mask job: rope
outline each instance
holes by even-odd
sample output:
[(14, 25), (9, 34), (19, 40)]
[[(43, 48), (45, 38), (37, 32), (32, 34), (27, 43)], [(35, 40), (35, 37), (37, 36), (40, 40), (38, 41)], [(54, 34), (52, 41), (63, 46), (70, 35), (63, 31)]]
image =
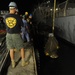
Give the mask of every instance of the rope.
[(52, 33), (54, 33), (54, 29), (55, 23), (55, 16), (56, 4), (56, 0), (54, 0), (54, 6), (53, 17), (53, 24), (52, 29)]

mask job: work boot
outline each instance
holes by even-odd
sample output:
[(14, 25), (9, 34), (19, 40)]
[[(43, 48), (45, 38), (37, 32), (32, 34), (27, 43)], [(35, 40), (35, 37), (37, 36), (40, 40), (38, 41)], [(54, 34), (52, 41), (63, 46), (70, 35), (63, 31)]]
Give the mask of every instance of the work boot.
[(23, 59), (21, 64), (22, 66), (23, 67), (29, 64), (29, 62), (24, 60)]
[(15, 61), (13, 60), (12, 59), (11, 64), (12, 68), (15, 68)]

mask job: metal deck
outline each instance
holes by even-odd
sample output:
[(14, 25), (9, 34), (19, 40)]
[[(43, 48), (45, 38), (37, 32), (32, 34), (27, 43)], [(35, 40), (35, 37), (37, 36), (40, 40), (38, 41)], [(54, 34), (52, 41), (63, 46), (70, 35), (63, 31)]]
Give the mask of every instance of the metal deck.
[(27, 66), (23, 67), (22, 68), (21, 63), (20, 52), (16, 52), (15, 50), (15, 57), (17, 65), (16, 66), (14, 69), (11, 67), (11, 64), (8, 68), (8, 70), (7, 75), (37, 75), (37, 71), (36, 62), (34, 50), (34, 48), (31, 44), (27, 44), (25, 48), (25, 61), (29, 61), (29, 64)]

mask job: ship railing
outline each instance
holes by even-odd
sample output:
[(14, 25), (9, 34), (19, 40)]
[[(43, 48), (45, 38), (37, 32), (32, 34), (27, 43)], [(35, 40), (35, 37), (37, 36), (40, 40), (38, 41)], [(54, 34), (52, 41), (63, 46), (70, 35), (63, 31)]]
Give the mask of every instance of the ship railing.
[(56, 17), (60, 17), (69, 16), (74, 16), (75, 14), (75, 3), (71, 3), (67, 0), (66, 1), (61, 3), (57, 5), (58, 10), (56, 10)]
[(6, 44), (5, 37), (2, 41), (2, 43), (0, 47), (0, 73), (3, 67), (7, 57), (9, 52), (6, 48)]

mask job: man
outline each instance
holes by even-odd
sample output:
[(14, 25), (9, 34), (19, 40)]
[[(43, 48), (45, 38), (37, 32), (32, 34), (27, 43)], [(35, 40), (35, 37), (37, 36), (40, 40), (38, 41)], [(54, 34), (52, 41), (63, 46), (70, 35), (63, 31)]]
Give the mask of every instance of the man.
[(33, 29), (32, 18), (32, 14), (30, 14), (28, 18), (28, 22), (27, 20), (30, 32), (29, 34), (30, 36), (30, 40), (33, 41)]
[(25, 42), (25, 39), (26, 37), (26, 41), (29, 42), (30, 42), (29, 33), (28, 32), (29, 30), (27, 21), (26, 21), (24, 16), (23, 16), (22, 20), (24, 24), (25, 25), (21, 27), (22, 29), (21, 28), (22, 32), (22, 38)]
[(24, 16), (26, 21), (29, 22), (29, 13), (27, 12), (26, 11)]
[(25, 62), (25, 55), (24, 48), (23, 41), (20, 34), (21, 32), (21, 27), (23, 24), (22, 20), (18, 14), (16, 16), (15, 12), (16, 13), (17, 6), (15, 2), (10, 2), (9, 5), (9, 14), (5, 15), (5, 21), (7, 33), (6, 36), (6, 41), (7, 49), (11, 50), (10, 51), (10, 56), (11, 60), (12, 68), (14, 68), (16, 64), (15, 62), (14, 55), (14, 51), (15, 47), (17, 50), (21, 50), (22, 66), (24, 66), (28, 64), (28, 62)]
[(29, 17), (29, 24), (32, 24), (32, 14), (30, 14)]

